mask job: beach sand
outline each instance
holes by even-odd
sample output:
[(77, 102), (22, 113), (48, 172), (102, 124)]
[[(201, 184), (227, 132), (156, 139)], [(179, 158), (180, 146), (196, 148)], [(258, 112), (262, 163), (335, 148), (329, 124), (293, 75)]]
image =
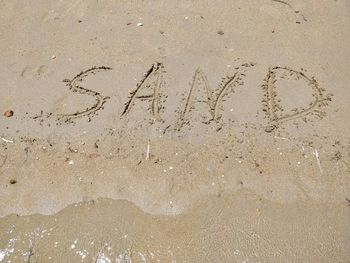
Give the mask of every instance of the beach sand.
[(350, 86), (350, 4), (347, 0), (277, 1), (270, 0), (202, 1), (128, 1), (86, 0), (34, 1), (30, 3), (15, 0), (0, 2), (0, 111), (0, 262), (246, 262), (350, 262)]

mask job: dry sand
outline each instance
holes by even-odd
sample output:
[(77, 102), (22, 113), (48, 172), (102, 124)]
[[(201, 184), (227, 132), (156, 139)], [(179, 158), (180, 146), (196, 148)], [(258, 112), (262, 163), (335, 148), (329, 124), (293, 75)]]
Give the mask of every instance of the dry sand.
[(345, 0), (275, 1), (271, 0), (201, 1), (119, 1), (96, 0), (23, 1), (0, 1), (0, 109), (2, 113), (0, 119), (0, 262), (259, 262), (350, 262), (350, 92), (350, 3)]

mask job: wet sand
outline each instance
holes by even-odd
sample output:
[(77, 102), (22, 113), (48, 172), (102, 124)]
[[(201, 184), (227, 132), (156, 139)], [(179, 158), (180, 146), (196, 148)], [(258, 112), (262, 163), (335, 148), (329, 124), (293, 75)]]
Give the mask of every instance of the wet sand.
[(176, 216), (157, 216), (145, 213), (129, 202), (103, 199), (93, 202), (87, 202), (71, 205), (55, 215), (47, 216), (34, 215), (22, 217), (11, 215), (2, 220), (1, 229), (4, 240), (0, 244), (5, 248), (4, 252), (12, 262), (27, 262), (29, 255), (32, 262), (178, 262), (286, 262), (346, 262), (348, 234), (345, 224), (349, 217), (349, 209), (345, 210), (341, 207), (310, 202), (297, 202), (285, 205), (269, 201), (246, 191), (240, 191), (233, 195), (207, 198), (202, 200), (186, 213)]
[(37, 1), (27, 6), (20, 1), (0, 2), (1, 108), (3, 113), (12, 110), (14, 114), (0, 115), (0, 262), (348, 262), (350, 258), (350, 156), (349, 117), (350, 5), (345, 1), (185, 1), (143, 2), (139, 1)]

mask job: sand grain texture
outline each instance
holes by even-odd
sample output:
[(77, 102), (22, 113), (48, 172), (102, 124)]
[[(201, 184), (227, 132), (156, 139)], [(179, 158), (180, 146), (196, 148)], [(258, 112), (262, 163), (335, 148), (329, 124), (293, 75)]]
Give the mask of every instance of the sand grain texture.
[(349, 262), (350, 258), (350, 137), (349, 76), (350, 46), (350, 6), (347, 0), (279, 1), (262, 0), (212, 1), (34, 1), (30, 4), (15, 0), (0, 2), (0, 111), (0, 262)]

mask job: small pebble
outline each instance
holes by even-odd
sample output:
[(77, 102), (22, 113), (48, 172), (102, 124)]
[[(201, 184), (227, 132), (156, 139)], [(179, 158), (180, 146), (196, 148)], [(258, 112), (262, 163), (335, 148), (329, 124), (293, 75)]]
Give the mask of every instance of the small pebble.
[(12, 110), (8, 110), (4, 112), (4, 116), (7, 117), (11, 117), (15, 114), (14, 113)]
[(224, 32), (221, 30), (220, 29), (217, 33), (217, 34), (222, 35), (224, 35)]
[(10, 184), (16, 184), (17, 182), (17, 180), (13, 179), (11, 179), (10, 182)]
[(265, 129), (265, 132), (269, 133), (275, 130), (276, 128), (276, 126), (272, 125), (268, 125), (270, 126), (265, 127), (264, 131)]

